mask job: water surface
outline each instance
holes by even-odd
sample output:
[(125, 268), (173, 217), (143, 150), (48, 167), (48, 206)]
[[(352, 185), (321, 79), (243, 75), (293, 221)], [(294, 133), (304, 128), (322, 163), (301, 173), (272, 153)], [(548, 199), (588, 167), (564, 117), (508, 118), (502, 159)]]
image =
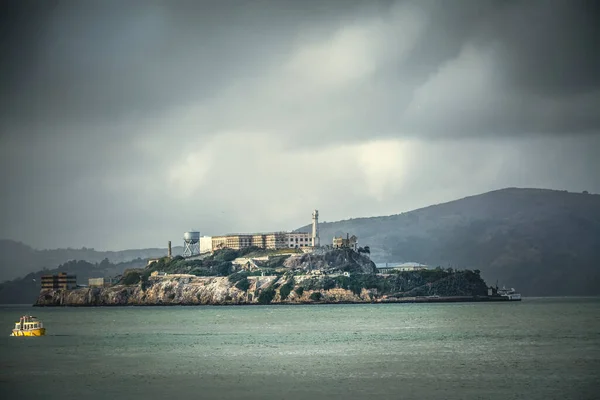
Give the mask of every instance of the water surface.
[[(15, 398), (65, 399), (70, 398), (103, 399), (195, 398), (216, 399), (290, 399), (325, 398), (364, 399), (368, 398), (403, 399), (596, 399), (600, 380), (600, 298), (547, 298), (525, 299), (519, 303), (408, 304), (280, 306), (72, 308), (0, 307), (0, 327), (6, 330), (0, 338), (0, 392)], [(40, 317), (48, 329), (46, 338), (13, 338), (8, 336), (16, 319), (26, 313)]]

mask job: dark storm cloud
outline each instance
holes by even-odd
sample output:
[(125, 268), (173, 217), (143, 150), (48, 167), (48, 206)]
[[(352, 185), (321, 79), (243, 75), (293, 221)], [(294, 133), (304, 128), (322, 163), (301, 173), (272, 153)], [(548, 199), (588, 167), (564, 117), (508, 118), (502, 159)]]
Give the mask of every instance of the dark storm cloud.
[[(598, 133), (600, 129), (600, 26), (600, 3), (593, 1), (555, 1), (462, 2), (455, 8), (444, 7), (441, 2), (426, 2), (430, 11), (427, 29), (409, 55), (410, 60), (397, 67), (401, 74), (414, 74), (417, 78), (412, 87), (398, 86), (397, 92), (386, 91), (377, 103), (383, 105), (372, 127), (376, 130), (387, 132), (407, 130), (434, 137), (495, 135), (500, 136), (518, 136), (532, 134), (553, 134)], [(414, 94), (448, 70), (454, 73), (443, 77), (447, 86), (423, 95), (431, 103), (438, 103), (439, 107), (422, 107), (422, 113), (414, 113), (410, 104), (414, 99)], [(485, 86), (471, 98), (467, 97), (481, 84), (478, 80), (483, 68), (489, 72), (483, 77)], [(464, 59), (469, 55), (483, 55), (478, 64)], [(398, 95), (403, 89), (411, 92), (409, 96)], [(444, 102), (432, 97), (440, 95), (448, 100)], [(389, 83), (393, 81), (388, 74), (382, 79)], [(360, 128), (365, 129), (374, 121), (368, 121)]]
[[(224, 85), (237, 79), (259, 78), (269, 65), (282, 64), (294, 49), (291, 44), (300, 29), (312, 29), (324, 38), (337, 27), (360, 18), (377, 17), (386, 19), (393, 2), (345, 2), (343, 8), (336, 2), (294, 2), (271, 1), (247, 2), (54, 2), (21, 2), (5, 5), (2, 40), (2, 118), (16, 126), (40, 130), (49, 123), (103, 123), (124, 119), (138, 119), (194, 102), (206, 102), (217, 96)], [(546, 100), (580, 102), (572, 96), (600, 91), (599, 15), (597, 1), (503, 1), (469, 0), (449, 4), (442, 1), (405, 2), (419, 8), (425, 16), (422, 31), (407, 55), (399, 60), (393, 56), (403, 31), (385, 39), (389, 62), (376, 68), (389, 91), (370, 93), (381, 103), (374, 109), (375, 121), (353, 124), (366, 131), (371, 124), (375, 130), (392, 131), (421, 124), (422, 120), (402, 115), (411, 102), (411, 94), (447, 63), (459, 55), (465, 44), (473, 43), (482, 49), (493, 49), (496, 78), (503, 84), (487, 95), (500, 98), (487, 108), (456, 123), (427, 118), (430, 134), (448, 134), (450, 127), (457, 134), (480, 134), (490, 130), (501, 134), (537, 131), (587, 130), (598, 126), (598, 109), (585, 103), (548, 125), (546, 118), (550, 105), (540, 107)], [(370, 94), (359, 87), (353, 92), (357, 98)], [(470, 86), (466, 79), (457, 88)], [(356, 132), (362, 138), (370, 132)]]
[(545, 97), (560, 96), (570, 97), (577, 94), (594, 92), (600, 89), (600, 8), (600, 2), (587, 0), (566, 1), (558, 0), (536, 0), (522, 2), (507, 8), (492, 19), (487, 27), (488, 40), (499, 47), (500, 57), (503, 62), (502, 68), (508, 82), (525, 92), (531, 92)]
[(298, 2), (264, 1), (253, 2), (191, 1), (164, 2), (152, 1), (55, 1), (51, 2), (15, 2), (4, 6), (2, 45), (5, 60), (0, 71), (2, 77), (4, 118), (15, 120), (18, 124), (55, 121), (97, 122), (125, 118), (138, 118), (195, 101), (210, 99), (223, 85), (237, 76), (257, 74), (269, 63), (278, 62), (290, 49), (284, 43), (302, 26), (309, 26), (339, 13), (332, 3), (309, 1), (300, 6)]
[[(0, 209), (11, 210), (3, 216), (0, 236), (17, 238), (42, 247), (77, 245), (117, 248), (160, 244), (185, 229), (198, 228), (204, 233), (224, 233), (228, 230), (289, 229), (305, 224), (313, 207), (322, 207), (328, 219), (395, 212), (504, 186), (522, 185), (600, 191), (600, 184), (592, 173), (599, 168), (594, 151), (600, 129), (599, 7), (596, 1), (515, 0), (413, 1), (63, 1), (4, 1), (0, 7), (0, 159), (2, 195)], [(578, 160), (557, 171), (547, 154), (558, 160)], [(240, 204), (240, 195), (255, 212), (248, 214)], [(272, 199), (267, 210), (263, 198)]]

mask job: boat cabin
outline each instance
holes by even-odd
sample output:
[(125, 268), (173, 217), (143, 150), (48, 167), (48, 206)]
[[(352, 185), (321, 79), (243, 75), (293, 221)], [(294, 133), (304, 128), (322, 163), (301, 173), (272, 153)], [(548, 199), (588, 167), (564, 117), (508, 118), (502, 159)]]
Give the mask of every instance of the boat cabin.
[(43, 328), (43, 323), (36, 318), (31, 316), (27, 316), (29, 317), (21, 317), (19, 323), (18, 321), (15, 325), (15, 330), (28, 330), (39, 329)]

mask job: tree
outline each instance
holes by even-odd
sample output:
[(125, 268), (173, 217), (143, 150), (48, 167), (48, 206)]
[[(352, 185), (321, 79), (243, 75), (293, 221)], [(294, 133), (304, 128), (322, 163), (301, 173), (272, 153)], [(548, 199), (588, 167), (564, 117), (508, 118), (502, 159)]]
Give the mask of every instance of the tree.
[(322, 297), (322, 294), (319, 292), (314, 292), (310, 295), (310, 299), (314, 301), (320, 301)]
[(238, 281), (235, 285), (236, 288), (243, 291), (247, 291), (250, 286), (250, 282), (249, 281), (246, 277), (243, 277), (242, 279)]

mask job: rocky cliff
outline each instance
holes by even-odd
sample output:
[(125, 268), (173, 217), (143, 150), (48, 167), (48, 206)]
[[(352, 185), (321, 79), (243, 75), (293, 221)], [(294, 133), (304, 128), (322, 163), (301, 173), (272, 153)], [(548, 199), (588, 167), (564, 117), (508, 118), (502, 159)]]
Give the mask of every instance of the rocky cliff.
[(300, 256), (291, 257), (285, 260), (283, 266), (293, 271), (310, 272), (316, 270), (329, 273), (342, 272), (365, 274), (375, 274), (377, 271), (376, 266), (370, 258), (349, 249), (336, 249), (334, 250), (326, 251), (321, 254), (317, 252), (313, 253), (307, 253)]
[(338, 275), (326, 275), (320, 276), (287, 274), (280, 276), (249, 276), (243, 273), (239, 273), (226, 277), (198, 277), (191, 275), (176, 274), (163, 277), (153, 277), (133, 285), (119, 285), (103, 288), (82, 288), (71, 290), (47, 290), (40, 293), (36, 306), (118, 306), (141, 305), (208, 305), (321, 303), (366, 302), (381, 301), (412, 296), (438, 295), (443, 296), (484, 296), (487, 290), (486, 286), (477, 273), (470, 271), (449, 272), (440, 270), (438, 271), (422, 271), (382, 276), (372, 274)]

